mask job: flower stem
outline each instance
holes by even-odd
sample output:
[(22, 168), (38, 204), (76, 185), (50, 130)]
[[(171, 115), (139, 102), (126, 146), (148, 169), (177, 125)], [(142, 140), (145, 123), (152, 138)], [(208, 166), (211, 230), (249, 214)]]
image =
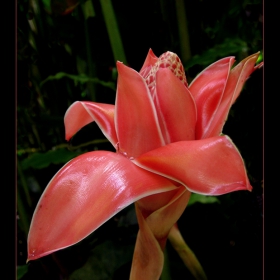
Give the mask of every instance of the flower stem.
[(181, 234), (177, 226), (178, 225), (174, 225), (170, 231), (168, 238), (171, 243), (173, 247), (178, 253), (184, 263), (195, 278), (195, 279), (200, 280), (207, 280), (207, 277), (202, 267), (194, 253), (192, 251), (186, 243)]
[(121, 37), (113, 7), (111, 0), (100, 0), (100, 2), (105, 22), (109, 38), (115, 61), (119, 60), (125, 64), (127, 64), (126, 58)]
[(191, 51), (189, 37), (188, 26), (184, 1), (185, 0), (177, 0), (175, 1), (176, 5), (177, 19), (179, 35), (181, 54), (181, 59), (183, 64), (185, 64), (191, 57)]
[[(87, 9), (85, 8), (89, 8), (89, 4), (94, 17), (94, 12), (93, 7), (91, 1), (83, 1), (82, 3), (84, 18), (85, 37), (86, 41), (86, 49), (88, 65), (88, 76), (93, 79), (96, 75), (96, 65), (94, 59), (93, 61), (92, 52), (92, 47), (90, 37), (90, 29), (88, 19)], [(96, 101), (96, 88), (95, 84), (91, 81), (88, 81), (87, 85), (91, 98), (92, 101)]]

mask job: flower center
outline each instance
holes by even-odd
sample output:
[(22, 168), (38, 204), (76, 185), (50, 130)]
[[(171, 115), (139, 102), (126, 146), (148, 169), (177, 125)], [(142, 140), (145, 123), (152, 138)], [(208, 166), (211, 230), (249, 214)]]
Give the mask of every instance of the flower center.
[(157, 61), (147, 74), (143, 71), (142, 75), (146, 82), (148, 87), (151, 92), (154, 88), (156, 83), (155, 81), (156, 73), (157, 72), (159, 68), (167, 68), (171, 70), (173, 72), (175, 76), (181, 80), (186, 87), (188, 87), (187, 79), (186, 78), (184, 68), (180, 59), (175, 53), (168, 51), (159, 56), (158, 61)]

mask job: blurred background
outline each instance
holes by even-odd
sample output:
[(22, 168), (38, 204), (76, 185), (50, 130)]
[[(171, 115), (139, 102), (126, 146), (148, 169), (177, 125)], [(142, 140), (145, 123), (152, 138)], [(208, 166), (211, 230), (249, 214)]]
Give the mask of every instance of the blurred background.
[[(66, 162), (80, 154), (94, 150), (114, 150), (95, 123), (89, 124), (77, 133), (69, 143), (65, 141), (63, 118), (68, 107), (77, 100), (93, 101), (114, 104), (117, 75), (115, 64), (118, 59), (139, 72), (150, 47), (157, 56), (168, 50), (177, 53), (183, 62), (189, 83), (202, 70), (210, 64), (226, 56), (235, 56), (237, 62), (260, 50), (259, 62), (263, 61), (263, 4), (261, 0), (144, 0), (140, 1), (114, 0), (17, 0), (17, 217), (16, 247), (17, 255), (17, 279), (27, 280), (40, 279), (99, 280), (128, 279), (136, 236), (138, 228), (133, 205), (123, 210), (80, 243), (27, 264), (27, 236), (33, 212), (44, 189), (52, 177)], [(244, 86), (243, 91), (231, 110), (223, 132), (231, 137), (243, 156), (253, 190), (251, 193), (242, 191), (216, 197), (206, 197), (193, 194), (190, 203), (178, 223), (183, 236), (200, 261), (209, 279), (261, 280), (263, 276), (263, 168), (262, 131), (263, 110), (263, 68), (253, 73)], [(168, 242), (166, 250), (166, 258), (169, 277), (161, 280), (194, 279)]]

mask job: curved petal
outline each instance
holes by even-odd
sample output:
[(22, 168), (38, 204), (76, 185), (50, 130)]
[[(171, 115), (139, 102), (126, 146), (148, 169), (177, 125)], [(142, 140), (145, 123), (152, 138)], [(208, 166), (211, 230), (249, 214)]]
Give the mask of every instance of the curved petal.
[(136, 157), (143, 153), (161, 146), (165, 144), (160, 129), (155, 108), (147, 86), (144, 80), (139, 73), (119, 62), (118, 61), (117, 66), (119, 75), (118, 80), (116, 102), (116, 117), (115, 121), (117, 134), (119, 142), (119, 151), (130, 157)]
[(131, 274), (131, 279), (159, 279), (162, 270), (163, 260), (163, 256), (162, 251), (164, 250), (167, 238), (170, 230), (179, 218), (186, 207), (191, 193), (182, 186), (173, 192), (173, 195), (170, 200), (166, 205), (152, 213), (145, 220), (145, 214), (144, 216), (138, 200), (135, 204), (138, 222), (139, 224), (139, 229), (133, 259)]
[(174, 75), (170, 69), (166, 68), (162, 68), (157, 71), (156, 78), (156, 101), (155, 103), (161, 128), (166, 143), (177, 142), (175, 141), (191, 140), (195, 139), (196, 111), (196, 106), (194, 100), (186, 86)]
[(148, 280), (152, 280), (159, 279), (162, 272), (164, 261), (164, 257), (163, 252), (157, 240), (148, 225), (141, 212), (136, 205), (136, 211), (139, 228), (135, 246), (134, 251), (131, 269), (130, 276), (129, 280), (141, 280), (143, 279)]
[(255, 66), (255, 64), (259, 56), (260, 51), (256, 53), (251, 55), (244, 59), (230, 71), (230, 79), (227, 84), (226, 91), (230, 92), (234, 91), (233, 97), (231, 101), (231, 105), (235, 102), (238, 97), (239, 96), (244, 84), (249, 77), (253, 72), (261, 67), (262, 67), (263, 63), (261, 63)]
[(33, 260), (74, 244), (78, 242), (87, 236), (114, 215), (133, 202), (146, 196), (171, 190), (177, 188), (168, 179), (151, 173), (136, 166), (122, 155), (110, 152), (102, 151), (97, 151), (86, 153), (70, 161), (55, 175), (46, 188), (39, 201), (33, 216), (28, 237), (28, 259)]
[[(149, 215), (146, 219), (148, 225), (161, 246), (163, 250), (170, 230), (173, 226), (178, 220), (184, 211), (187, 206), (191, 193), (184, 186), (180, 186), (170, 201), (163, 207), (155, 211)], [(135, 203), (138, 204), (138, 201)]]
[(140, 71), (139, 70), (140, 75), (144, 78), (146, 78), (150, 71), (150, 70), (156, 62), (157, 62), (158, 58), (153, 52), (152, 49), (149, 49), (149, 51), (142, 67)]
[(253, 71), (259, 68), (256, 66), (255, 68), (255, 64), (259, 55), (259, 52), (248, 57), (243, 60), (236, 66), (231, 70), (223, 96), (220, 104), (212, 120), (207, 128), (204, 133), (205, 138), (216, 136), (220, 134), (221, 132), (229, 112), (231, 106), (235, 101), (240, 94), (244, 84)]
[(65, 114), (64, 120), (65, 128), (66, 140), (68, 140), (83, 127), (91, 122), (96, 121), (96, 122), (108, 140), (115, 146), (118, 141), (115, 129), (114, 120), (114, 116), (115, 106), (110, 104), (97, 103), (93, 102), (84, 102), (76, 101), (69, 107)]
[(234, 62), (234, 57), (226, 57), (212, 64), (202, 71), (192, 82), (189, 87), (189, 89), (195, 100), (197, 108), (197, 116), (196, 135), (196, 139), (200, 139), (205, 138), (204, 134), (207, 127), (218, 107), (222, 98), (227, 81), (229, 75), (230, 69)]
[(177, 189), (172, 190), (167, 192), (159, 193), (142, 198), (137, 201), (137, 205), (138, 205), (144, 218), (146, 219), (152, 213), (164, 207), (172, 202), (178, 193), (178, 189), (181, 189), (181, 192), (186, 190), (186, 188), (176, 182), (172, 183), (177, 186)]
[(201, 140), (176, 142), (149, 152), (142, 155), (133, 161), (137, 165), (150, 171), (167, 177), (182, 184), (192, 192), (209, 195), (219, 195), (238, 190), (251, 190), (252, 188), (247, 177), (243, 160), (235, 146), (227, 136), (219, 136)]

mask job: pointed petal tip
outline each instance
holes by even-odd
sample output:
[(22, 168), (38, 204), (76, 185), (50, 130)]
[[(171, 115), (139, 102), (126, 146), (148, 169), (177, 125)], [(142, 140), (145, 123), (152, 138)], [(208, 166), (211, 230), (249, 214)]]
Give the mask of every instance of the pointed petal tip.
[(117, 63), (116, 64), (118, 73), (120, 74), (121, 71), (125, 71), (126, 68), (130, 68), (123, 63), (124, 62), (117, 61)]
[[(41, 253), (28, 253), (28, 257), (26, 263), (27, 263), (31, 261), (33, 261), (46, 256), (49, 255), (54, 252), (65, 248), (63, 247), (61, 248), (56, 249), (49, 251), (41, 251)], [(68, 245), (67, 247), (69, 247)]]
[(157, 58), (152, 49), (153, 48), (149, 48), (148, 55), (153, 56)]
[(147, 55), (143, 65), (140, 70), (139, 72), (141, 73), (146, 68), (151, 67), (157, 62), (158, 58), (154, 53), (151, 48), (150, 48)]
[(74, 135), (69, 135), (71, 134), (67, 131), (65, 131), (65, 139), (68, 143), (70, 140), (73, 136)]
[(241, 190), (242, 192), (242, 190), (252, 192), (253, 188), (250, 184), (249, 182), (247, 185), (241, 184), (243, 185), (237, 188), (236, 187), (236, 191), (237, 191)]

